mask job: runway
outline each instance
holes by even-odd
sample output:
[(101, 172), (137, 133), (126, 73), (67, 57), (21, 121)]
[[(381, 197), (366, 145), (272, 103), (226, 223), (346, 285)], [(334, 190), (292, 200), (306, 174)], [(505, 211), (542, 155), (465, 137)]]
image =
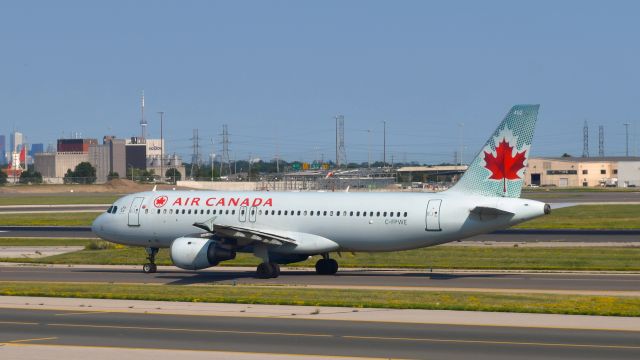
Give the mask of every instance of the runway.
[(538, 359), (558, 358), (569, 359), (637, 359), (640, 355), (640, 332), (487, 326), (446, 325), (324, 320), (305, 320), (276, 318), (167, 315), (105, 312), (46, 310), (0, 309), (0, 342), (18, 342), (33, 344), (43, 344), (159, 349), (178, 349), (202, 351), (218, 351), (333, 356), (438, 359), (511, 359), (515, 358)]
[(556, 293), (602, 294), (606, 292), (640, 296), (640, 274), (556, 273), (494, 272), (446, 271), (433, 272), (410, 270), (366, 270), (348, 269), (340, 270), (337, 275), (317, 275), (312, 270), (284, 269), (277, 279), (256, 279), (254, 268), (231, 268), (219, 267), (196, 272), (180, 270), (174, 267), (160, 267), (156, 274), (144, 274), (139, 267), (127, 266), (22, 266), (3, 264), (0, 268), (0, 281), (123, 283), (140, 283), (182, 285), (213, 284), (246, 284), (302, 286), (312, 287), (412, 289), (466, 291), (530, 291)]

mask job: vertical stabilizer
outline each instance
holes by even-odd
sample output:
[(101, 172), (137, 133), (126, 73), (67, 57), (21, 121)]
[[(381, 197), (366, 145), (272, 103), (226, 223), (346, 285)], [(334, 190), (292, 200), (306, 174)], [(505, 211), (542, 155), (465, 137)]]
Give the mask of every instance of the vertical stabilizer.
[(487, 196), (510, 197), (519, 197), (524, 181), (524, 173), (530, 153), (530, 148), (539, 109), (539, 105), (514, 105), (504, 119), (485, 144), (482, 149), (473, 160), (460, 180), (450, 191), (462, 192)]

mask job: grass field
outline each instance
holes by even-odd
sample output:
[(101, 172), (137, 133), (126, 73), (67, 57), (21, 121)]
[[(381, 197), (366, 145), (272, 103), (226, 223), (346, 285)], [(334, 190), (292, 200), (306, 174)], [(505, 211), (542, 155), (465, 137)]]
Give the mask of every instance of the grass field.
[(611, 205), (584, 205), (564, 208), (553, 210), (550, 215), (541, 217), (516, 226), (516, 228), (535, 229), (635, 229), (640, 228), (640, 205), (627, 205), (613, 204)]
[[(533, 229), (640, 229), (640, 205), (625, 205), (616, 204), (612, 205), (584, 205), (553, 210), (551, 214), (516, 226), (516, 228)], [(35, 216), (31, 214), (3, 214), (0, 218), (0, 225), (63, 226), (88, 226), (100, 213), (92, 212), (74, 212), (72, 213), (46, 213)]]
[(98, 212), (46, 212), (48, 213), (28, 214), (0, 214), (0, 226), (90, 226), (92, 222), (100, 213)]
[(412, 309), (428, 309), (561, 314), (602, 315), (609, 316), (640, 316), (640, 297), (591, 296), (543, 294), (511, 294), (418, 291), (399, 291), (336, 289), (313, 289), (278, 287), (234, 286), (210, 285), (198, 286), (160, 285), (136, 285), (69, 283), (0, 282), (0, 295), (11, 296), (34, 296), (172, 301), (224, 303), (293, 305)]
[[(618, 271), (640, 271), (640, 248), (626, 247), (601, 247), (531, 248), (448, 246), (438, 246), (416, 250), (384, 253), (345, 253), (340, 256), (335, 255), (341, 267), (404, 268), (427, 269), (431, 268), (454, 269), (505, 269), (514, 270), (518, 269), (537, 270), (566, 270), (583, 271), (587, 270)], [(83, 264), (138, 265), (144, 263), (146, 256), (143, 248), (120, 247), (115, 249), (87, 250), (35, 259), (16, 258), (12, 259), (0, 259), (0, 261), (63, 264)], [(239, 254), (235, 260), (223, 262), (221, 266), (257, 266), (260, 260), (249, 254)], [(159, 265), (171, 265), (167, 249), (161, 249), (156, 260)], [(294, 266), (313, 267), (318, 257), (314, 257), (307, 261), (290, 265)]]
[(55, 196), (53, 195), (31, 196), (14, 196), (0, 197), (0, 206), (17, 205), (64, 205), (87, 204), (110, 204), (122, 196), (110, 194), (108, 195), (73, 195), (65, 196), (59, 195)]
[(73, 239), (51, 238), (0, 238), (0, 246), (85, 246), (91, 243), (92, 240), (88, 239)]

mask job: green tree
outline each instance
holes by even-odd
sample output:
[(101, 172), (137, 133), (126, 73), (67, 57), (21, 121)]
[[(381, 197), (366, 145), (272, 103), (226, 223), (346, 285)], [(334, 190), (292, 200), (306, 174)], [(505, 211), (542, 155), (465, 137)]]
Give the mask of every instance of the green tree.
[(174, 168), (171, 168), (166, 171), (165, 176), (166, 178), (175, 183), (176, 181), (180, 181), (181, 179), (181, 174), (178, 170)]
[(118, 172), (116, 172), (110, 171), (107, 177), (108, 180), (119, 179), (120, 177)]
[(68, 170), (64, 177), (64, 182), (69, 183), (90, 184), (95, 183), (96, 179), (96, 169), (88, 162), (81, 162), (76, 166), (74, 171)]
[(34, 169), (30, 169), (22, 172), (19, 179), (19, 183), (24, 184), (41, 184), (43, 181), (41, 173), (33, 170)]
[(0, 171), (0, 186), (5, 185), (7, 182), (7, 175), (4, 171)]

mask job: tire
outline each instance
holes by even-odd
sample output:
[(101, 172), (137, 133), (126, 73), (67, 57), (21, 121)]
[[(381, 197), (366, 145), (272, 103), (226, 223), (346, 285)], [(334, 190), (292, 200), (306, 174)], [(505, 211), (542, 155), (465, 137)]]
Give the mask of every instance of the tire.
[(151, 273), (156, 273), (157, 271), (157, 266), (154, 262), (152, 265), (151, 263)]
[(317, 261), (315, 265), (316, 273), (320, 275), (325, 275), (326, 267), (326, 261), (325, 259), (321, 259)]
[(261, 279), (267, 279), (272, 277), (273, 273), (274, 272), (272, 267), (267, 263), (262, 263), (260, 264), (259, 264), (256, 270), (256, 276)]
[(337, 272), (339, 267), (338, 262), (334, 259), (327, 259), (326, 262), (326, 274), (331, 275), (335, 275)]
[(152, 273), (153, 268), (153, 264), (148, 263), (143, 265), (143, 273)]
[(280, 268), (279, 264), (275, 263), (271, 263), (269, 264), (272, 270), (271, 278), (275, 278), (279, 277), (280, 273)]

